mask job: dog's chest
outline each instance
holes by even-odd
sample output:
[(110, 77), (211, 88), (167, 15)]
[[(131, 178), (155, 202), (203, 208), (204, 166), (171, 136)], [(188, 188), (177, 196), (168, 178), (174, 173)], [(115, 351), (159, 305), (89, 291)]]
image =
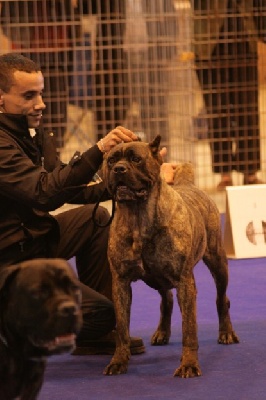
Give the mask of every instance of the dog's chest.
[(125, 220), (119, 218), (113, 226), (110, 233), (109, 252), (113, 267), (120, 276), (134, 281), (140, 279), (153, 281), (159, 285), (155, 286), (173, 287), (173, 275), (177, 272), (172, 259), (168, 252), (172, 245), (172, 241), (167, 249), (167, 243), (170, 239), (168, 233), (161, 227), (154, 223), (145, 223), (145, 220), (136, 220), (131, 217), (131, 223), (129, 223), (129, 219)]

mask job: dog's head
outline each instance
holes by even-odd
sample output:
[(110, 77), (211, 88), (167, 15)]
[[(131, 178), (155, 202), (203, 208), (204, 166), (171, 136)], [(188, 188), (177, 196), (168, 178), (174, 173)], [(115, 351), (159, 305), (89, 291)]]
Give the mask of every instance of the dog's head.
[(75, 347), (75, 339), (82, 325), (81, 302), (81, 294), (77, 278), (68, 263), (61, 259), (38, 259), (23, 262), (17, 265), (5, 267), (0, 273), (0, 330), (2, 341), (6, 341), (8, 347), (17, 347), (29, 357), (38, 357), (70, 351)]
[(158, 181), (160, 174), (160, 166), (162, 163), (162, 158), (159, 152), (159, 148), (161, 137), (157, 136), (151, 143), (138, 142), (122, 143), (114, 147), (105, 157), (103, 167), (104, 178), (109, 192), (118, 202), (133, 201), (143, 201), (147, 200), (150, 191)]

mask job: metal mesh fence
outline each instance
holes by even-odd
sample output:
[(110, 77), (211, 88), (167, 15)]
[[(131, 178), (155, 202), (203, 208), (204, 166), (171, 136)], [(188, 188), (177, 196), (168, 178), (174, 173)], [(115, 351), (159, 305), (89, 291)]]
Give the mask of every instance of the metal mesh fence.
[(196, 181), (201, 187), (214, 193), (222, 174), (230, 173), (234, 184), (242, 184), (244, 176), (255, 173), (265, 181), (266, 162), (265, 145), (265, 87), (266, 77), (265, 73), (266, 5), (264, 0), (100, 0), (45, 0), (22, 1), (1, 1), (1, 52), (15, 51), (28, 55), (40, 64), (45, 78), (45, 90), (44, 97), (47, 107), (43, 123), (46, 129), (54, 129), (63, 160), (68, 160), (76, 149), (82, 150), (94, 143), (116, 125), (122, 124), (137, 132), (145, 140), (149, 141), (159, 133), (162, 137), (162, 144), (168, 147), (168, 161), (190, 160), (196, 165)]

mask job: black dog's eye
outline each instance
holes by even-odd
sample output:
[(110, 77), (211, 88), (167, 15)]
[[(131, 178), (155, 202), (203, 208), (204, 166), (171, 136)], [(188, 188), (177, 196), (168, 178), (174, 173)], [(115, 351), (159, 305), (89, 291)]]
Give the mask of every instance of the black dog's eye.
[(38, 300), (42, 299), (42, 300), (50, 297), (51, 293), (51, 288), (44, 286), (37, 288), (37, 287), (31, 290), (31, 295), (33, 299)]
[(75, 291), (74, 291), (76, 299), (77, 299), (78, 303), (82, 304), (81, 303), (82, 299), (82, 295), (81, 291), (79, 287), (75, 287)]
[(72, 282), (70, 283), (68, 283), (68, 288), (69, 292), (71, 292), (75, 297), (79, 304), (80, 302), (81, 304), (82, 296), (82, 295), (80, 287), (76, 284)]
[(80, 287), (76, 284), (71, 282), (70, 284), (69, 282), (69, 287), (71, 291), (75, 292), (79, 292), (80, 291)]
[(74, 282), (68, 277), (64, 277), (61, 281), (61, 287), (68, 291), (68, 293), (69, 293), (73, 294), (78, 302), (81, 303), (81, 290), (79, 285)]

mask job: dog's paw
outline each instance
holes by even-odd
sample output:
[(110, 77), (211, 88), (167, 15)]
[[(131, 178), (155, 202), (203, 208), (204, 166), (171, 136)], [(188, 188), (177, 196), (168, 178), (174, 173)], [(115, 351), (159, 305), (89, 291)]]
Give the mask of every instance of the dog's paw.
[(202, 375), (199, 365), (197, 364), (193, 366), (189, 365), (190, 366), (182, 365), (181, 363), (180, 367), (175, 370), (174, 376), (176, 376), (182, 378), (188, 378), (197, 377)]
[(104, 369), (103, 374), (106, 375), (116, 375), (125, 374), (127, 371), (128, 367), (128, 363), (122, 362), (121, 363), (117, 362), (112, 362)]
[(232, 332), (221, 332), (219, 333), (218, 342), (220, 344), (230, 344), (239, 343), (240, 341), (238, 337), (234, 331), (230, 331)]
[(160, 346), (161, 345), (165, 345), (169, 343), (170, 333), (169, 335), (166, 331), (162, 331), (158, 330), (152, 335), (151, 340), (151, 345), (157, 346), (156, 345)]

